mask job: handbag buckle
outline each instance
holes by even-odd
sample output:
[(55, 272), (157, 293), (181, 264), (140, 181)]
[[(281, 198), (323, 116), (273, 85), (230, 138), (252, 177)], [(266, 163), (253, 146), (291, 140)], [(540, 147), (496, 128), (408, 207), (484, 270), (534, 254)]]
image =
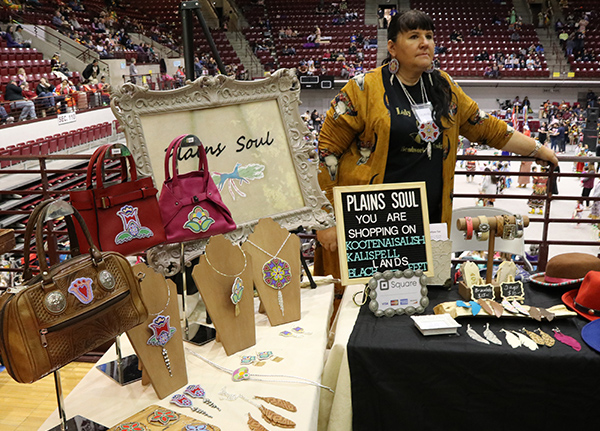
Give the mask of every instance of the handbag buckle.
[(101, 200), (101, 204), (103, 209), (106, 209), (110, 207), (110, 199), (107, 197), (102, 197)]
[(193, 198), (194, 203), (198, 203), (200, 201), (198, 197), (194, 195)]

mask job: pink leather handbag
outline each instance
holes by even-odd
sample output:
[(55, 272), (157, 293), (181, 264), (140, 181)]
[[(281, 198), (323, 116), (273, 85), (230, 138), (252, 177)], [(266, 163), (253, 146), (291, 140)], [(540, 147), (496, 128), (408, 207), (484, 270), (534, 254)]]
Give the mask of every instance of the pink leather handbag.
[[(220, 194), (209, 172), (205, 149), (197, 137), (193, 135), (181, 135), (173, 140), (166, 151), (165, 160), (165, 180), (159, 198), (159, 206), (165, 229), (167, 242), (181, 242), (204, 238), (232, 231), (236, 226), (229, 210), (223, 202)], [(178, 174), (178, 154), (182, 143), (190, 145), (198, 144), (199, 169), (183, 174)], [(169, 167), (170, 157), (173, 174), (172, 178)]]

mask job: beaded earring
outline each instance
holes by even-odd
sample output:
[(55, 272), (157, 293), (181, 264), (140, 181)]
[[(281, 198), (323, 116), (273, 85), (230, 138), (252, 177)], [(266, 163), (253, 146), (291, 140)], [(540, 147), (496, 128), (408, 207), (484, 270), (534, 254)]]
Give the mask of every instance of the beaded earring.
[(388, 67), (390, 74), (395, 75), (398, 71), (400, 66), (398, 61), (396, 58), (392, 58), (388, 64)]

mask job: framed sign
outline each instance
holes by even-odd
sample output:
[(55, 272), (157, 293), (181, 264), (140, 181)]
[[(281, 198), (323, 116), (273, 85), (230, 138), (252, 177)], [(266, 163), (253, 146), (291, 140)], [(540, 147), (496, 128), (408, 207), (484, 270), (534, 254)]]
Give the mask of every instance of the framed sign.
[(376, 272), (372, 278), (368, 281), (370, 303), (369, 301), (369, 309), (378, 317), (386, 316), (387, 317), (404, 314), (411, 315), (417, 313), (423, 313), (425, 309), (429, 304), (427, 284), (427, 279), (422, 270), (413, 271), (409, 269), (402, 271), (396, 270), (394, 271)]
[[(254, 81), (238, 81), (222, 75), (202, 77), (175, 90), (155, 91), (128, 83), (117, 88), (112, 92), (111, 107), (123, 130), (140, 174), (153, 176), (156, 186), (160, 189), (164, 179), (165, 150), (173, 139), (182, 134), (192, 134), (198, 137), (207, 151), (209, 169), (225, 203), (230, 210), (238, 229), (227, 236), (236, 241), (245, 239), (259, 219), (270, 217), (289, 230), (303, 226), (307, 228), (324, 228), (333, 225), (333, 214), (331, 206), (319, 187), (317, 176), (318, 160), (315, 146), (307, 138), (310, 134), (298, 111), (300, 86), (294, 70), (281, 69), (267, 78)], [(172, 273), (178, 269), (178, 245), (156, 246), (149, 254), (151, 266), (164, 270), (172, 262)], [(197, 148), (184, 148), (179, 155), (179, 172), (183, 173), (198, 168)], [(185, 243), (185, 256), (188, 260), (201, 254), (204, 242)]]
[(377, 272), (383, 272), (387, 270), (422, 270), (426, 277), (434, 276), (429, 226), (426, 191), (424, 182), (402, 183), (337, 187), (333, 189), (342, 284), (366, 283)]

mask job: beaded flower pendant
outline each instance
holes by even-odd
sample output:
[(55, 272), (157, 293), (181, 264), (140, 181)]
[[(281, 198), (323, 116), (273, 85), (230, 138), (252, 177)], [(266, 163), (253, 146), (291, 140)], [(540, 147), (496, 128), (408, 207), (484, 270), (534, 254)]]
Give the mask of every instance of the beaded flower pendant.
[(291, 268), (287, 261), (284, 260), (277, 257), (274, 257), (265, 263), (262, 269), (264, 282), (270, 287), (278, 291), (278, 298), (279, 308), (284, 316), (284, 307), (283, 298), (281, 290), (291, 281)]
[(172, 377), (172, 372), (168, 355), (165, 345), (166, 345), (176, 331), (176, 328), (170, 326), (170, 316), (165, 316), (158, 314), (148, 326), (152, 332), (152, 336), (148, 339), (147, 344), (149, 345), (161, 347), (164, 361), (170, 376)]
[(230, 298), (235, 307), (235, 315), (236, 317), (240, 314), (239, 303), (241, 301), (244, 288), (243, 281), (240, 277), (236, 277), (233, 283), (232, 288), (232, 292)]

